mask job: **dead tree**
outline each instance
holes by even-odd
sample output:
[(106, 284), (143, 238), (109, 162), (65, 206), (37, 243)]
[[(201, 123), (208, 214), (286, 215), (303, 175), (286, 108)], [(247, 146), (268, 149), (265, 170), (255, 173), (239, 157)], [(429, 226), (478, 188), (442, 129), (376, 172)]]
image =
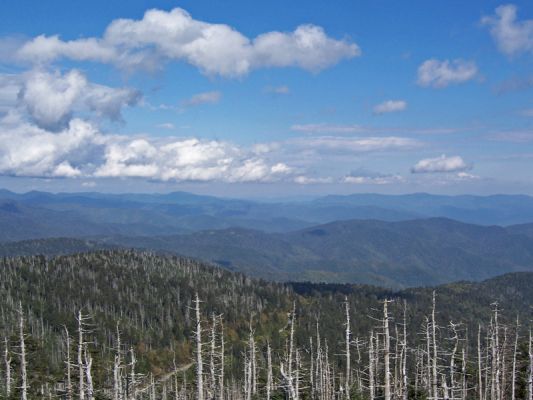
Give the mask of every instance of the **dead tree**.
[(384, 400), (391, 400), (391, 384), (390, 361), (390, 342), (389, 321), (388, 306), (389, 300), (384, 300), (383, 305), (383, 327), (384, 341), (383, 345), (384, 355)]
[(9, 352), (9, 342), (6, 336), (4, 339), (5, 346), (4, 351), (4, 355), (5, 377), (5, 390), (6, 398), (9, 398), (11, 394), (11, 380), (12, 382), (11, 373), (11, 367), (12, 359)]
[(66, 377), (65, 390), (66, 400), (72, 400), (73, 396), (73, 391), (71, 374), (72, 374), (71, 370), (72, 364), (70, 352), (71, 348), (70, 337), (67, 327), (64, 327), (65, 332), (66, 342), (66, 362), (65, 360), (66, 368)]
[(432, 336), (433, 353), (432, 360), (432, 387), (433, 391), (432, 395), (434, 400), (438, 400), (438, 372), (437, 368), (438, 354), (438, 350), (436, 334), (436, 294), (433, 290), (432, 301), (431, 328)]
[(203, 372), (202, 342), (202, 337), (200, 310), (200, 301), (197, 293), (196, 293), (194, 302), (195, 304), (196, 326), (195, 334), (196, 350), (196, 380), (197, 400), (204, 400)]
[(90, 354), (87, 349), (87, 344), (85, 344), (84, 348), (85, 370), (87, 386), (87, 399), (90, 400), (94, 400), (94, 386), (92, 376), (92, 358)]
[(272, 362), (271, 349), (270, 343), (267, 343), (267, 372), (266, 393), (266, 400), (270, 400), (273, 382)]
[(345, 330), (345, 355), (346, 361), (345, 384), (345, 395), (346, 399), (350, 400), (351, 372), (350, 347), (351, 338), (350, 317), (350, 312), (348, 299), (349, 298), (345, 297), (345, 311), (346, 315)]
[(517, 317), (515, 331), (515, 337), (513, 353), (512, 369), (511, 396), (511, 400), (515, 400), (516, 396), (516, 390), (517, 368), (517, 355), (518, 349), (519, 327), (519, 319), (517, 315)]
[(224, 326), (223, 322), (222, 315), (219, 316), (220, 324), (220, 357), (219, 355), (220, 361), (219, 386), (219, 400), (224, 400), (224, 381), (225, 377), (224, 376), (225, 372), (224, 367), (225, 369), (225, 345)]
[(24, 316), (22, 306), (21, 302), (19, 305), (19, 332), (20, 360), (21, 382), (20, 390), (21, 390), (21, 400), (27, 400), (29, 386), (28, 382), (27, 373), (27, 367), (26, 350), (24, 328)]

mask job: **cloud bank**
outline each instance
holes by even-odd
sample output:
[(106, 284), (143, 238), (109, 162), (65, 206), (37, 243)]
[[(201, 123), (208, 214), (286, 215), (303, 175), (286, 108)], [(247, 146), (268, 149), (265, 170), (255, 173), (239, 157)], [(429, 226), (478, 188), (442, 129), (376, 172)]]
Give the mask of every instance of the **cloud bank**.
[(270, 31), (251, 39), (226, 24), (215, 24), (194, 19), (189, 13), (179, 7), (169, 11), (153, 9), (146, 12), (141, 20), (125, 19), (118, 19), (109, 24), (102, 37), (96, 37), (64, 41), (58, 35), (51, 36), (41, 35), (23, 44), (16, 52), (15, 56), (18, 60), (35, 64), (45, 64), (64, 58), (79, 61), (91, 61), (115, 65), (123, 69), (158, 69), (162, 63), (170, 61), (180, 61), (188, 63), (200, 69), (205, 75), (217, 75), (227, 77), (237, 77), (245, 75), (254, 69), (274, 67), (297, 67), (313, 72), (317, 72), (336, 64), (342, 60), (359, 56), (362, 52), (357, 44), (347, 39), (340, 40), (329, 37), (321, 27), (309, 24), (299, 26), (292, 32)]

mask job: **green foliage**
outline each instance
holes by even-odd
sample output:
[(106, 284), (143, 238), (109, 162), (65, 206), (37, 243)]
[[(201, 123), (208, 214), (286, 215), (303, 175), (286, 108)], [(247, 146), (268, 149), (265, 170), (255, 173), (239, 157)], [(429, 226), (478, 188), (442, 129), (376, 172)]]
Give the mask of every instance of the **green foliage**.
[[(57, 382), (63, 380), (65, 352), (64, 325), (68, 328), (72, 341), (71, 354), (76, 350), (76, 315), (79, 310), (90, 317), (87, 327), (94, 364), (95, 385), (107, 385), (113, 361), (117, 322), (120, 327), (124, 353), (133, 346), (138, 359), (137, 372), (160, 376), (177, 366), (187, 364), (191, 361), (194, 348), (191, 342), (194, 326), (194, 314), (191, 308), (196, 291), (202, 301), (203, 328), (208, 331), (212, 314), (223, 315), (227, 350), (226, 369), (228, 376), (240, 376), (242, 369), (242, 355), (246, 347), (250, 321), (254, 329), (260, 358), (263, 365), (267, 339), (274, 350), (274, 366), (278, 365), (287, 336), (287, 315), (295, 301), (297, 313), (296, 340), (299, 347), (306, 350), (319, 322), (322, 337), (327, 339), (331, 354), (342, 354), (344, 343), (343, 323), (344, 319), (343, 299), (348, 296), (351, 313), (353, 337), (365, 339), (376, 324), (374, 317), (380, 317), (380, 302), (386, 299), (396, 300), (389, 306), (394, 323), (402, 322), (403, 300), (407, 301), (408, 329), (412, 343), (419, 340), (417, 333), (431, 308), (431, 287), (398, 291), (363, 285), (333, 285), (304, 283), (282, 284), (253, 279), (189, 259), (158, 256), (152, 253), (120, 250), (111, 250), (52, 258), (38, 257), (4, 258), (0, 263), (0, 337), (8, 337), (13, 358), (13, 369), (17, 370), (17, 308), (20, 300), (25, 314), (31, 387), (37, 389), (47, 382)], [(505, 312), (500, 321), (512, 326), (517, 313), (525, 322), (531, 318), (533, 299), (533, 273), (518, 273), (506, 275), (480, 283), (459, 283), (437, 287), (438, 323), (444, 327), (451, 321), (463, 323), (462, 331), (473, 335), (479, 322), (490, 321), (491, 303), (497, 301)], [(440, 334), (444, 343), (447, 334), (444, 329)], [(336, 361), (338, 369), (342, 367), (342, 361)]]

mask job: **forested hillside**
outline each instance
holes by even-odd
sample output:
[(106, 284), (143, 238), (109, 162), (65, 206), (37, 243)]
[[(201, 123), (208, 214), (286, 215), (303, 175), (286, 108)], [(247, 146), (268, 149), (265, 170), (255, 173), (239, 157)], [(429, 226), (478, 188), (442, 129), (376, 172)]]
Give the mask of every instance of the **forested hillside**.
[[(491, 400), (512, 395), (512, 381), (517, 398), (526, 398), (529, 367), (527, 337), (533, 302), (533, 273), (511, 274), (480, 283), (459, 283), (435, 288), (436, 312), (432, 308), (432, 289), (411, 289), (397, 292), (370, 286), (311, 284), (280, 284), (256, 280), (188, 259), (162, 257), (149, 253), (129, 251), (101, 251), (48, 259), (41, 257), (4, 258), (0, 265), (1, 335), (6, 338), (1, 348), (5, 352), (0, 392), (19, 399), (24, 390), (32, 398), (66, 396), (83, 391), (85, 398), (166, 398), (188, 394), (189, 398), (249, 399), (254, 398), (381, 398), (387, 387), (395, 398), (427, 396), (437, 389), (439, 397), (474, 396), (481, 390)], [(476, 370), (497, 367), (479, 381)], [(204, 347), (201, 353), (196, 353), (198, 338)], [(515, 332), (519, 333), (518, 348), (514, 348)], [(515, 329), (517, 315), (520, 319), (520, 330)], [(481, 327), (478, 358), (478, 323)]]
[(236, 229), (204, 231), (183, 235), (148, 237), (110, 237), (104, 243), (141, 248), (162, 250), (217, 263), (227, 268), (258, 277), (283, 281), (292, 280), (322, 282), (364, 283), (397, 288), (439, 284), (463, 280), (482, 280), (505, 273), (520, 271), (533, 271), (533, 238), (509, 228), (472, 225), (441, 218), (394, 222), (367, 220), (340, 221), (282, 234), (270, 234), (254, 230)]

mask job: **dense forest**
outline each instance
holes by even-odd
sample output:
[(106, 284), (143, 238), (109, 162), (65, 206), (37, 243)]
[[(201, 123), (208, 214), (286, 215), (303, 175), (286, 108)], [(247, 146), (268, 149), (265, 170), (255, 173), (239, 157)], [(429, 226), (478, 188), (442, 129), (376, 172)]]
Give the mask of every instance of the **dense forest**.
[(120, 250), (108, 250), (50, 258), (36, 256), (5, 258), (0, 261), (0, 329), (2, 360), (0, 368), (0, 395), (7, 399), (59, 398), (64, 399), (246, 399), (367, 399), (371, 400), (430, 399), (478, 399), (482, 400), (531, 399), (533, 358), (530, 330), (533, 301), (533, 273), (512, 273), (480, 283), (463, 282), (436, 287), (394, 291), (371, 286), (298, 283), (284, 284), (258, 280), (185, 258), (159, 256), (152, 253)]

